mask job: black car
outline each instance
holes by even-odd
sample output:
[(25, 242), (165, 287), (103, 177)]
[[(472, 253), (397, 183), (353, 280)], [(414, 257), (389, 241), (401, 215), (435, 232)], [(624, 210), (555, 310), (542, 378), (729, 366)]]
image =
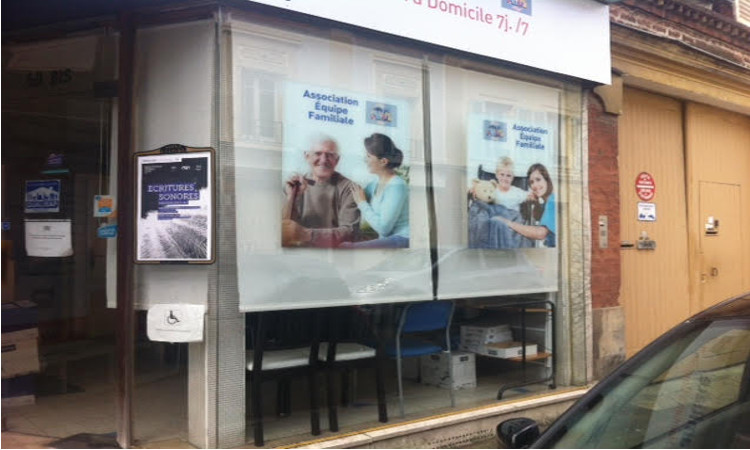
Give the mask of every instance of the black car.
[(750, 448), (750, 292), (712, 307), (673, 328), (627, 361), (595, 386), (560, 417), (540, 437), (538, 425), (532, 419), (520, 418), (508, 420), (498, 425), (498, 435), (507, 446), (515, 448), (672, 448)]

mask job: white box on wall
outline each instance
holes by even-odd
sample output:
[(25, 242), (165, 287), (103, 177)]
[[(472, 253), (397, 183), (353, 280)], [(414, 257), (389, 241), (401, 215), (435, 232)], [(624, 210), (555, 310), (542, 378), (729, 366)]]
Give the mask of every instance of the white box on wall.
[[(449, 363), (448, 353), (443, 352), (438, 354), (428, 355), (420, 357), (420, 362), (421, 380), (423, 384), (441, 387), (446, 389), (450, 388)], [(472, 388), (476, 387), (475, 353), (466, 352), (453, 352), (449, 355), (452, 360), (453, 378), (453, 390)]]

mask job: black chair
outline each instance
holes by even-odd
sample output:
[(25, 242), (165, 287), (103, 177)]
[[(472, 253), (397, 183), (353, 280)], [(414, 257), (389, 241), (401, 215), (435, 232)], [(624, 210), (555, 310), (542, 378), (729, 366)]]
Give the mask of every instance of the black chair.
[(498, 181), (495, 172), (485, 171), (482, 166), (481, 163), (478, 167), (477, 174), (477, 178), (480, 180), (493, 180)]
[(383, 423), (388, 421), (383, 374), (384, 356), (383, 347), (376, 331), (377, 327), (373, 323), (373, 318), (367, 313), (377, 306), (368, 309), (348, 306), (344, 307), (327, 308), (324, 313), (323, 328), (328, 332), (327, 341), (320, 343), (319, 361), (325, 362), (327, 378), (327, 398), (329, 418), (329, 426), (331, 431), (338, 431), (338, 413), (334, 378), (337, 374), (341, 380), (341, 402), (344, 406), (348, 405), (348, 382), (352, 369), (363, 368), (374, 368), (379, 421)]
[(318, 397), (317, 380), (320, 324), (319, 310), (284, 311), (261, 312), (248, 315), (249, 345), (246, 359), (251, 410), (251, 419), (255, 446), (264, 446), (262, 382), (271, 379), (277, 381), (277, 415), (282, 416), (291, 414), (291, 398), (290, 391), (291, 379), (296, 375), (304, 374), (308, 378), (309, 390), (311, 434), (320, 435), (320, 414)]

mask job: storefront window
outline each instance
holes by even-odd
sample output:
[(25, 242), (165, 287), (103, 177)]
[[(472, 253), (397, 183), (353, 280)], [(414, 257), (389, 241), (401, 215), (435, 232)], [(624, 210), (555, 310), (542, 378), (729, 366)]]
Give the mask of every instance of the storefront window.
[[(573, 85), (411, 48), (384, 44), (380, 38), (280, 21), (237, 18), (231, 23), (231, 83), (239, 309), (247, 315), (249, 430), (256, 430), (255, 409), (265, 409), (262, 421), (266, 439), (305, 438), (308, 408), (318, 398), (321, 405), (332, 388), (336, 398), (353, 395), (336, 425), (350, 431), (384, 422), (378, 390), (384, 388), (388, 423), (492, 402), (569, 383), (570, 368), (584, 363), (570, 355), (571, 339), (559, 345), (556, 338), (565, 334), (571, 309), (584, 313), (564, 274), (570, 271), (581, 277), (582, 260), (564, 264), (574, 239), (580, 246), (581, 192), (580, 90)], [(273, 418), (273, 390), (263, 389), (263, 405), (251, 404), (256, 391), (251, 378), (262, 374), (252, 369), (259, 346), (270, 361), (290, 351), (325, 348), (329, 340), (354, 342), (382, 356), (382, 373), (374, 363), (311, 394), (302, 376), (295, 387), (276, 377), (279, 398), (290, 398), (300, 424), (292, 431), (286, 418)], [(438, 306), (419, 314), (435, 323), (436, 351), (410, 350), (406, 343), (417, 301), (440, 305), (449, 301), (448, 323), (442, 323)], [(321, 373), (329, 371), (324, 349), (319, 359)], [(397, 353), (391, 351), (399, 331), (403, 332)], [(574, 340), (582, 343), (586, 330), (579, 329)], [(449, 365), (454, 367), (450, 396)]]
[[(107, 248), (113, 240), (116, 221), (110, 179), (112, 164), (113, 87), (116, 38), (103, 32), (71, 38), (3, 46), (2, 227), (2, 318), (3, 344), (2, 363), (3, 429), (64, 440), (76, 435), (110, 434), (115, 428), (115, 310), (107, 308)], [(104, 442), (115, 442), (111, 434)]]
[[(161, 258), (137, 253), (132, 269), (136, 323), (132, 425), (136, 443), (180, 437), (200, 446), (234, 446), (245, 430), (254, 441), (298, 442), (323, 429), (352, 431), (491, 403), (582, 381), (570, 373), (586, 373), (585, 326), (583, 235), (585, 228), (580, 85), (467, 54), (378, 33), (294, 15), (271, 16), (255, 6), (241, 10), (220, 8), (142, 22), (137, 26), (133, 80), (133, 152), (172, 148), (204, 149), (211, 158), (211, 183), (208, 255), (161, 265)], [(115, 342), (117, 202), (117, 122), (116, 32), (6, 48), (3, 66), (3, 420), (9, 430), (65, 438), (82, 432), (115, 437)], [(166, 304), (197, 306), (208, 312), (196, 339), (180, 344), (148, 334), (148, 310)], [(14, 372), (6, 362), (6, 343), (23, 338), (29, 355)], [(175, 233), (153, 233), (154, 249), (168, 246)]]
[[(235, 142), (238, 267), (241, 310), (247, 311), (431, 299), (432, 295), (423, 160), (421, 61), (353, 45), (256, 25), (238, 25), (233, 29)], [(357, 205), (358, 195), (370, 196), (383, 193), (377, 205)]]
[(432, 145), (435, 197), (441, 199), (436, 205), (436, 226), (439, 239), (439, 298), (445, 299), (558, 291), (558, 215), (563, 199), (559, 192), (561, 97), (560, 89), (523, 82), (508, 78), (434, 63), (431, 67), (431, 103)]

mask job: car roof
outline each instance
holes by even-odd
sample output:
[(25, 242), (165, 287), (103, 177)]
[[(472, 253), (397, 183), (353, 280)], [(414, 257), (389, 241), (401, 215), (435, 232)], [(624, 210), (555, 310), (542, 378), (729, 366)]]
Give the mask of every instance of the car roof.
[(737, 297), (727, 300), (707, 309), (691, 318), (690, 321), (703, 320), (712, 320), (725, 318), (750, 317), (750, 291)]

